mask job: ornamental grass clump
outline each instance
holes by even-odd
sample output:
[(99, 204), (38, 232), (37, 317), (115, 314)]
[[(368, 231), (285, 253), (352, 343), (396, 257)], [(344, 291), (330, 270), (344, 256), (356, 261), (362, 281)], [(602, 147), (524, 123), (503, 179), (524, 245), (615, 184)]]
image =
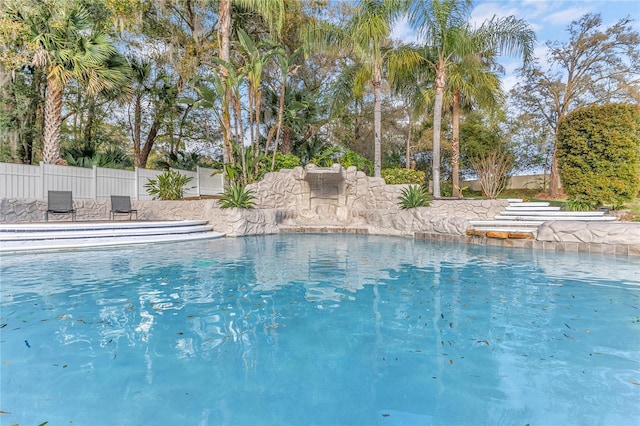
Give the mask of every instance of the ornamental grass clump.
[(399, 197), (400, 209), (408, 209), (418, 207), (422, 207), (429, 206), (430, 202), (430, 199), (424, 187), (420, 185), (410, 185), (402, 190), (401, 196)]
[(149, 194), (152, 195), (153, 199), (170, 200), (177, 200), (183, 198), (185, 186), (188, 183), (193, 179), (176, 171), (169, 169), (159, 175), (155, 178), (149, 180), (144, 186)]
[(225, 189), (225, 190), (219, 201), (220, 207), (224, 209), (237, 207), (235, 208), (249, 209), (255, 207), (255, 197), (253, 191), (246, 188), (246, 186), (236, 182), (231, 182)]

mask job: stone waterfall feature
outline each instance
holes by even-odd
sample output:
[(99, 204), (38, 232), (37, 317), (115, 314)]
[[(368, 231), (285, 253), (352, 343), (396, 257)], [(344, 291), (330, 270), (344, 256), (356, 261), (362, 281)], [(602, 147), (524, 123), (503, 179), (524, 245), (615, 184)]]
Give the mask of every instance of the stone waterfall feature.
[(370, 177), (353, 167), (346, 169), (336, 163), (331, 167), (320, 167), (310, 164), (305, 167), (297, 167), (290, 170), (284, 169), (280, 171), (266, 174), (262, 181), (251, 184), (247, 187), (253, 190), (256, 196), (256, 207), (261, 208), (289, 210), (295, 212), (296, 223), (356, 224), (363, 211), (374, 209), (397, 209), (398, 198), (405, 185), (387, 185), (383, 179)]

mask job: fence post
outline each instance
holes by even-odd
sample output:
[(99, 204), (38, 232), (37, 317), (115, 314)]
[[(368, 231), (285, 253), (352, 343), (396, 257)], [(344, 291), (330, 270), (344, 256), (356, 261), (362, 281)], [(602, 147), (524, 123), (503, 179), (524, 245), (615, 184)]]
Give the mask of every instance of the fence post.
[(134, 190), (135, 188), (134, 195), (134, 199), (138, 200), (140, 199), (139, 194), (139, 169), (138, 167), (134, 167)]
[(39, 163), (40, 184), (40, 191), (41, 191), (39, 199), (43, 199), (45, 198), (46, 190), (46, 185), (44, 171), (44, 164), (41, 160)]
[(197, 196), (199, 197), (201, 196), (200, 177), (200, 166), (196, 166), (196, 184)]
[(92, 169), (92, 197), (94, 201), (97, 200), (97, 188), (98, 184), (97, 175), (97, 166), (93, 164)]

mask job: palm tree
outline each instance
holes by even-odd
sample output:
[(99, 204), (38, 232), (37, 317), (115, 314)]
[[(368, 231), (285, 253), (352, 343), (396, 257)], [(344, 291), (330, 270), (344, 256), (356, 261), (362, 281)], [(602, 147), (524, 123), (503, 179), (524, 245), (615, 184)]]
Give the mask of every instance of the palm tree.
[(91, 22), (88, 12), (81, 6), (73, 4), (68, 8), (57, 9), (55, 4), (43, 3), (40, 16), (29, 17), (34, 37), (33, 41), (37, 49), (33, 59), (34, 65), (43, 68), (47, 76), (44, 118), (43, 152), (42, 159), (45, 163), (56, 163), (60, 157), (60, 130), (62, 119), (62, 109), (64, 89), (69, 81), (76, 80), (82, 84), (90, 95), (117, 87), (124, 87), (129, 80), (127, 69), (123, 61), (113, 61), (118, 54), (115, 47), (104, 34), (91, 32)]
[(374, 177), (380, 177), (381, 165), (381, 114), (383, 70), (385, 48), (390, 42), (389, 37), (394, 24), (402, 15), (405, 10), (406, 0), (360, 0), (355, 7), (354, 15), (344, 29), (334, 25), (321, 26), (308, 32), (313, 44), (336, 47), (343, 50), (352, 52), (359, 65), (359, 69), (352, 84), (354, 92), (362, 92), (364, 84), (370, 84), (372, 88), (374, 97)]
[(476, 31), (470, 31), (467, 21), (470, 15), (471, 7), (471, 0), (412, 0), (409, 9), (409, 20), (426, 46), (432, 50), (433, 57), (424, 59), (435, 72), (435, 94), (433, 118), (434, 122), (433, 137), (433, 196), (440, 198), (440, 139), (443, 103), (448, 74), (452, 66), (463, 58), (486, 51), (497, 52), (501, 55), (521, 54), (525, 62), (529, 61), (532, 54), (535, 35), (525, 22), (511, 17), (491, 20)]
[[(232, 30), (232, 4), (240, 6), (256, 12), (263, 16), (272, 31), (279, 32), (282, 27), (284, 19), (284, 0), (219, 0), (218, 27), (218, 36), (219, 52), (218, 56), (222, 63), (230, 63), (230, 42)], [(231, 111), (230, 107), (232, 95), (229, 89), (227, 89), (224, 96), (221, 116), (223, 129), (222, 130), (224, 143), (223, 158), (223, 162), (226, 164), (230, 162), (233, 155), (233, 148), (231, 142)], [(219, 71), (221, 75), (222, 85), (226, 87), (225, 81), (227, 77), (227, 69), (221, 65)]]

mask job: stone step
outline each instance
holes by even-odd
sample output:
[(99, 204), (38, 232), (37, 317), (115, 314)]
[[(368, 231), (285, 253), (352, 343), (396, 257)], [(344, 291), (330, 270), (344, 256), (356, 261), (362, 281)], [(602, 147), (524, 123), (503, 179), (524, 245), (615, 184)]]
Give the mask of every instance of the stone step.
[(488, 227), (480, 226), (475, 226), (471, 229), (478, 231), (486, 232), (490, 231), (501, 232), (511, 232), (524, 233), (528, 232), (530, 233), (537, 232), (538, 227), (504, 227), (486, 226)]
[(0, 232), (0, 241), (43, 240), (54, 239), (52, 240), (65, 239), (88, 238), (115, 237), (128, 237), (158, 235), (170, 235), (212, 231), (212, 226), (208, 225), (193, 225), (189, 226), (158, 227), (150, 228), (141, 228), (107, 229), (77, 230), (44, 231), (22, 232)]
[(506, 216), (553, 216), (558, 217), (562, 216), (571, 217), (596, 217), (603, 216), (605, 212), (599, 211), (576, 212), (570, 211), (537, 211), (533, 210), (529, 211), (520, 211), (506, 210), (501, 213), (501, 215)]
[(564, 215), (559, 214), (564, 212), (559, 212), (553, 215), (543, 214), (528, 214), (524, 215), (520, 214), (506, 214), (504, 213), (495, 217), (496, 220), (503, 220), (526, 221), (536, 220), (549, 221), (615, 221), (617, 218), (613, 216), (591, 215), (576, 216)]
[(475, 236), (491, 238), (502, 239), (536, 239), (536, 232), (527, 231), (521, 232), (510, 230), (506, 231), (492, 230), (482, 230), (470, 229), (465, 233), (470, 236)]
[(474, 226), (514, 226), (533, 227), (537, 227), (543, 224), (545, 222), (540, 220), (528, 221), (504, 220), (472, 220), (468, 222)]
[(0, 253), (5, 253), (26, 251), (59, 250), (78, 248), (103, 247), (162, 242), (186, 241), (217, 238), (223, 237), (223, 234), (212, 231), (212, 226), (206, 221), (195, 220), (193, 221), (175, 221), (89, 222), (41, 223), (19, 224), (6, 224), (0, 225)]
[(546, 207), (550, 205), (550, 203), (548, 202), (510, 202), (510, 206), (517, 207), (525, 206), (536, 207)]
[(556, 206), (534, 206), (526, 205), (522, 204), (524, 205), (511, 205), (504, 210), (509, 211), (560, 211), (560, 207)]

